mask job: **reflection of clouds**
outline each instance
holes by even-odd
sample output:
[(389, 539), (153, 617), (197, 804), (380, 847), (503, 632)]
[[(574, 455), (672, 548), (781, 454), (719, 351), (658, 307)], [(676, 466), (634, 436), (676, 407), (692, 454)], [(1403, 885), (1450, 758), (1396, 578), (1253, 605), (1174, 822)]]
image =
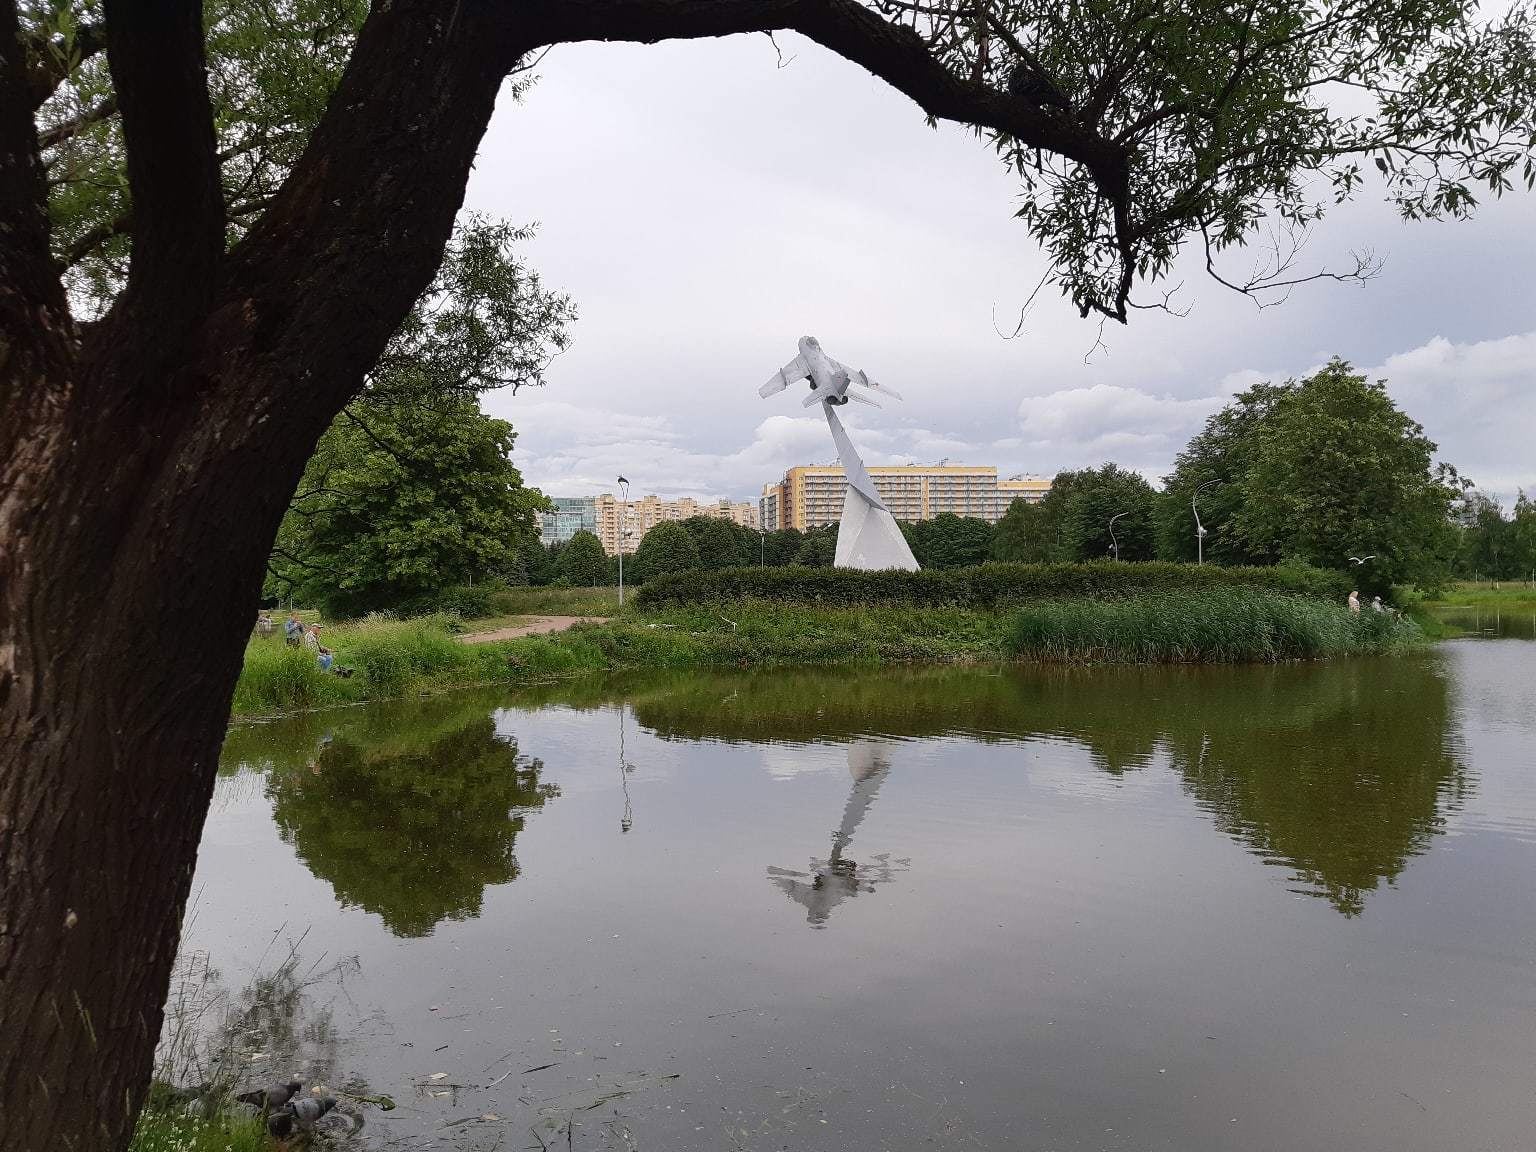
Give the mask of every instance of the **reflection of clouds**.
[[(1054, 755), (1033, 758), (1028, 765), (1028, 779), (1030, 788), (1067, 798), (1090, 800), (1101, 803), (1140, 805), (1166, 789), (1154, 773), (1135, 771), (1112, 772), (1106, 769), (1090, 744), (1077, 739), (1061, 738), (1046, 742), (1052, 749), (1070, 749), (1079, 755), (1068, 756)], [(1136, 768), (1167, 768), (1169, 763), (1166, 749), (1158, 744), (1144, 760), (1135, 764)], [(1084, 771), (1084, 758), (1095, 771)], [(1038, 742), (1030, 741), (1026, 748)]]
[(776, 780), (788, 780), (801, 775), (832, 771), (838, 767), (842, 758), (837, 748), (823, 745), (795, 745), (766, 743), (757, 746), (764, 769)]

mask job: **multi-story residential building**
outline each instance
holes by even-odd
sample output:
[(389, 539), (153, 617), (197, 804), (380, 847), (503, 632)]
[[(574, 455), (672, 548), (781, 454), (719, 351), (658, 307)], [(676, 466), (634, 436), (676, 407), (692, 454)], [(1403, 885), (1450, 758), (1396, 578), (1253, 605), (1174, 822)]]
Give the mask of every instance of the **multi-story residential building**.
[(597, 502), (595, 497), (556, 497), (551, 500), (555, 511), (541, 514), (540, 542), (546, 546), (567, 541), (579, 531), (597, 532)]
[(646, 533), (657, 524), (666, 521), (678, 521), (700, 516), (725, 519), (754, 530), (758, 528), (758, 509), (749, 503), (733, 503), (724, 499), (709, 503), (702, 503), (689, 498), (667, 501), (654, 494), (625, 503), (611, 494), (602, 494), (594, 497), (596, 525), (594, 529), (608, 555), (618, 555), (621, 538), (625, 554), (633, 553)]
[[(1022, 475), (999, 480), (996, 467), (941, 464), (933, 465), (877, 466), (868, 468), (877, 490), (895, 518), (904, 521), (928, 520), (944, 512), (995, 522), (1002, 518), (1014, 499), (1021, 498), (1033, 504), (1043, 500), (1050, 487), (1050, 480)], [(782, 480), (764, 487), (760, 505), (760, 523), (769, 531), (792, 527), (802, 531), (838, 523), (841, 515), (846, 487), (843, 469), (837, 465), (791, 467)]]

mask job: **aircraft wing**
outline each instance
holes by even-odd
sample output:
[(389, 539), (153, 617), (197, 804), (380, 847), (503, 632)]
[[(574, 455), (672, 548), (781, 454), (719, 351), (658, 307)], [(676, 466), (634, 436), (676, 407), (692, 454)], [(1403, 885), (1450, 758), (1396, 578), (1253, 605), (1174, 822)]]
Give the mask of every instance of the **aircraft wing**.
[(897, 400), (902, 400), (901, 396), (893, 390), (883, 386), (877, 382), (869, 379), (863, 370), (855, 371), (839, 364), (842, 371), (848, 375), (850, 382), (872, 390), (878, 391)]
[(803, 357), (797, 355), (794, 359), (776, 372), (772, 378), (759, 388), (760, 396), (766, 398), (783, 390), (791, 383), (804, 379), (809, 375), (810, 369)]
[(827, 394), (817, 391), (813, 391), (802, 403), (802, 407), (809, 408), (825, 401)]

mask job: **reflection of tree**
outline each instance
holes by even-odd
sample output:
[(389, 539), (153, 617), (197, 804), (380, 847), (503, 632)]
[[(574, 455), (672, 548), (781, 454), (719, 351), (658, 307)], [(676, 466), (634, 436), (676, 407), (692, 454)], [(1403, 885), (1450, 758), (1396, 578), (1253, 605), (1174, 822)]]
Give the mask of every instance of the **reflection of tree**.
[(840, 826), (832, 835), (832, 852), (827, 860), (812, 859), (809, 873), (773, 867), (767, 868), (769, 878), (791, 898), (806, 908), (808, 922), (815, 927), (823, 927), (832, 911), (844, 900), (861, 892), (872, 893), (878, 883), (887, 883), (908, 864), (906, 860), (892, 861), (888, 854), (877, 855), (862, 864), (846, 855), (854, 833), (865, 816), (890, 768), (886, 747), (875, 742), (860, 741), (848, 745), (848, 759), (853, 782)]
[(1412, 856), (1424, 851), (1467, 785), (1455, 754), (1448, 686), (1432, 659), (1404, 657), (1275, 667), (914, 669), (886, 673), (780, 672), (742, 677), (694, 676), (632, 696), (637, 718), (665, 738), (801, 741), (963, 733), (979, 739), (1056, 738), (1082, 745), (1100, 768), (1116, 775), (1153, 764), (1160, 751), (1216, 826), (1264, 859), (1292, 867), (1307, 891), (1324, 896), (1346, 915), (1359, 913), (1369, 892), (1398, 875)]
[(397, 734), (388, 746), (373, 745), (344, 730), (324, 741), (311, 766), (273, 769), (267, 785), (279, 830), (315, 875), (330, 882), (340, 900), (378, 914), (396, 936), (428, 935), (441, 920), (478, 916), (485, 886), (511, 882), (520, 871), (513, 850), (526, 811), (540, 807), (559, 790), (539, 780), (542, 762), (520, 758), (514, 742), (497, 736), (492, 719), (482, 710), (445, 733), (428, 727), (429, 737), (417, 745)]

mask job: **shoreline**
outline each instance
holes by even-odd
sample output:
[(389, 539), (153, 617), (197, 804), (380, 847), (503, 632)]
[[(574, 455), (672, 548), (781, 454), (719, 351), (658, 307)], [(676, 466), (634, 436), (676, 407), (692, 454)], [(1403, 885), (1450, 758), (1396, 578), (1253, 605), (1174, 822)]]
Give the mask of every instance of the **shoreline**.
[(612, 672), (725, 668), (866, 667), (969, 664), (1200, 664), (1281, 663), (1416, 650), (1429, 639), (1416, 624), (1384, 616), (1354, 615), (1324, 600), (1248, 590), (1225, 590), (1112, 599), (1071, 598), (997, 609), (895, 606), (836, 607), (746, 600), (634, 612), (573, 625), (563, 630), (465, 644), (460, 621), (439, 616), (406, 621), (370, 620), (328, 631), (340, 664), (357, 670), (347, 679), (321, 672), (307, 650), (287, 648), (280, 639), (251, 640), (231, 710), (230, 723), (258, 722), (296, 713), (480, 687), (535, 685)]

